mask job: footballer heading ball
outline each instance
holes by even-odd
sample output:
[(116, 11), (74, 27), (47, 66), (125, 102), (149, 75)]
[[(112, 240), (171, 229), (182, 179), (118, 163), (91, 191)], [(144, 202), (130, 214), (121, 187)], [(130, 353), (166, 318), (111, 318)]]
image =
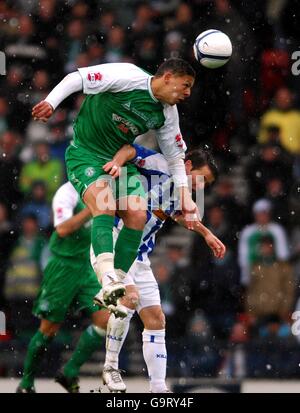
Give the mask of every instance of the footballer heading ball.
[(217, 68), (222, 66), (230, 59), (232, 52), (232, 45), (230, 40), (228, 36), (224, 33), (216, 29), (211, 29), (205, 31), (198, 35), (193, 46), (194, 55), (197, 61), (202, 65), (208, 68)]

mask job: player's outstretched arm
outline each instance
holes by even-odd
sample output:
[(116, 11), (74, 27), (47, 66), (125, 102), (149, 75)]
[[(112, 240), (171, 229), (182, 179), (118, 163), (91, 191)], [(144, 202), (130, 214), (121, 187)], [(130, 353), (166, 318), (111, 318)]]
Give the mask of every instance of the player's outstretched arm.
[(226, 247), (225, 246), (214, 234), (210, 232), (210, 233), (203, 237), (205, 238), (206, 243), (213, 253), (216, 258), (223, 259), (225, 255), (226, 251)]
[(181, 212), (182, 212), (181, 219), (183, 220), (184, 224), (185, 227), (190, 230), (194, 230), (194, 226), (195, 222), (200, 222), (200, 216), (197, 205), (196, 204), (192, 199), (192, 197), (188, 187), (187, 186), (183, 186), (179, 188)]
[(32, 108), (32, 115), (35, 120), (40, 120), (46, 123), (53, 113), (56, 108), (62, 101), (73, 93), (81, 91), (83, 87), (81, 75), (77, 72), (74, 72), (67, 75), (49, 94), (44, 101), (40, 102)]
[(91, 219), (92, 216), (89, 209), (87, 208), (84, 209), (65, 221), (56, 226), (56, 231), (60, 237), (64, 238), (76, 231), (84, 225), (87, 221)]
[(104, 171), (110, 175), (114, 178), (116, 178), (120, 176), (121, 171), (121, 167), (125, 165), (127, 161), (128, 162), (136, 157), (136, 149), (131, 145), (127, 144), (123, 146), (122, 146), (120, 150), (116, 153), (112, 160), (106, 163), (103, 167)]
[(220, 259), (224, 258), (224, 256), (226, 252), (226, 248), (224, 244), (204, 225), (199, 221), (201, 220), (194, 220), (192, 223), (192, 229), (187, 226), (185, 221), (182, 215), (178, 215), (173, 218), (175, 221), (186, 228), (191, 230), (203, 236), (208, 246), (212, 251), (213, 252), (215, 257)]

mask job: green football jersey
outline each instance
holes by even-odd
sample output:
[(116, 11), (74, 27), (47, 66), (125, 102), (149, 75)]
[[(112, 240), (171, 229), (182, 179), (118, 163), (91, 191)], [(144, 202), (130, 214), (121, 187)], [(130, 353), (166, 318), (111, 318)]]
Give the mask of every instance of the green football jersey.
[[(63, 238), (58, 235), (56, 231), (54, 231), (51, 237), (49, 247), (50, 245), (50, 250), (54, 255), (63, 257), (90, 261), (89, 260), (89, 255), (91, 240), (91, 221), (89, 221), (76, 231), (69, 235)], [(85, 208), (84, 204), (81, 200), (77, 192), (69, 181), (59, 188), (54, 197), (52, 203), (54, 219), (54, 225), (55, 227), (68, 219)]]
[(143, 134), (151, 129), (155, 129), (158, 142), (164, 155), (168, 158), (173, 158), (177, 156), (183, 156), (186, 147), (180, 133), (178, 113), (176, 105), (172, 106), (159, 102), (152, 93), (151, 84), (152, 76), (133, 64), (125, 63), (112, 63), (99, 65), (78, 69), (83, 81), (83, 91), (87, 96), (82, 105), (74, 124), (74, 145), (85, 148), (105, 159), (111, 159), (122, 145), (133, 142), (137, 136)]

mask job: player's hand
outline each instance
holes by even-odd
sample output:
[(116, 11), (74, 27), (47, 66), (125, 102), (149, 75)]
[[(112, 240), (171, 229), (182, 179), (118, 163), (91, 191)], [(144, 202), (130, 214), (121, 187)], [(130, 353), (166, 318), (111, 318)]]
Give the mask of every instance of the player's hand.
[(44, 122), (47, 122), (49, 118), (50, 118), (54, 111), (53, 107), (49, 103), (45, 101), (42, 101), (40, 102), (32, 108), (32, 116), (34, 120), (40, 120)]
[(109, 161), (103, 166), (103, 170), (114, 178), (116, 178), (120, 176), (121, 174), (121, 166), (117, 163), (114, 161)]
[(211, 233), (209, 233), (204, 237), (206, 242), (209, 247), (213, 252), (213, 253), (216, 258), (223, 259), (226, 252), (226, 248), (224, 244), (215, 236)]
[(193, 230), (196, 222), (201, 220), (197, 205), (196, 204), (192, 199), (190, 194), (187, 188), (183, 188), (183, 191), (181, 197), (181, 201), (182, 215), (187, 229), (192, 230)]

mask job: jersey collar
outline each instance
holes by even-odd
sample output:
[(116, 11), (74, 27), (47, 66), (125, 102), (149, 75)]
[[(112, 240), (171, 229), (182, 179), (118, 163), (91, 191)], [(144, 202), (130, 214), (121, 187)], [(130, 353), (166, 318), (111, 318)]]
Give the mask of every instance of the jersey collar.
[(148, 91), (151, 97), (155, 102), (159, 102), (159, 100), (155, 98), (155, 97), (152, 91), (151, 84), (151, 79), (155, 76), (149, 76), (148, 81)]

